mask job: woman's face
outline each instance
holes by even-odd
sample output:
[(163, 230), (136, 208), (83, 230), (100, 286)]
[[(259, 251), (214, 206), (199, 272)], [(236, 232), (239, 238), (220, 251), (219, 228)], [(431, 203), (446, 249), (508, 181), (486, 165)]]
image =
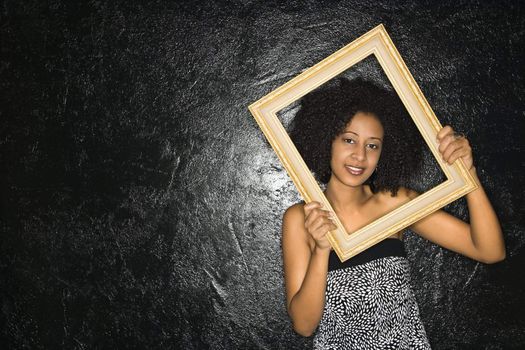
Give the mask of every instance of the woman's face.
[(358, 112), (346, 126), (343, 132), (335, 138), (332, 144), (331, 164), (332, 174), (331, 181), (336, 180), (349, 186), (360, 186), (371, 176), (375, 169), (379, 160), (383, 143), (384, 130), (381, 124), (375, 115), (361, 112)]

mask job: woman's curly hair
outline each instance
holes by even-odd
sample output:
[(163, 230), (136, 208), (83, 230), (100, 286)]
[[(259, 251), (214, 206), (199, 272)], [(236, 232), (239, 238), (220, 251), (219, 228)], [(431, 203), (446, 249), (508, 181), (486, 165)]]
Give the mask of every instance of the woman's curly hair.
[(413, 122), (396, 94), (377, 85), (359, 78), (351, 80), (340, 78), (332, 81), (302, 98), (300, 108), (290, 126), (290, 136), (307, 165), (314, 174), (319, 182), (327, 184), (331, 175), (330, 163), (332, 141), (343, 132), (346, 126), (357, 112), (369, 113), (375, 115), (382, 124), (384, 131), (384, 137), (381, 156), (376, 170), (367, 182), (374, 192), (383, 191), (391, 192), (394, 197), (400, 187), (409, 187), (412, 178), (421, 165), (423, 148), (422, 139)]

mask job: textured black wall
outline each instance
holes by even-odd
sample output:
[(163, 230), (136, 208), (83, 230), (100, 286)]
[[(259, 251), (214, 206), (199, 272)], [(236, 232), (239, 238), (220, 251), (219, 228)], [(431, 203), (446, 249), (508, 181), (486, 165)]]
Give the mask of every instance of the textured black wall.
[[(382, 22), (441, 121), (465, 132), (473, 144), (482, 179), (501, 219), (508, 248), (507, 261), (488, 267), (435, 246), (411, 234), (406, 243), (412, 263), (413, 283), (428, 334), (435, 349), (482, 349), (519, 348), (525, 346), (525, 305), (522, 279), (525, 266), (523, 193), (524, 109), (523, 85), (524, 7), (519, 1), (435, 2), (292, 1), (150, 2), (147, 6), (120, 1), (3, 1), (0, 8), (0, 79), (1, 243), (0, 248), (1, 348), (118, 348), (217, 349), (224, 348), (297, 349), (310, 347), (310, 341), (293, 334), (285, 311), (280, 246), (280, 219), (286, 207), (300, 198), (248, 111), (248, 105), (370, 29)], [(465, 202), (460, 200), (447, 209), (465, 218)]]

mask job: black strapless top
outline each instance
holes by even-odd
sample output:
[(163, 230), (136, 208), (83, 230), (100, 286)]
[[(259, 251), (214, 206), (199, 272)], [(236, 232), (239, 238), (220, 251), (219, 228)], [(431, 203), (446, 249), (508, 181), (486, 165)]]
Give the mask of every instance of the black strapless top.
[(406, 257), (403, 241), (395, 238), (387, 238), (355, 256), (342, 263), (333, 249), (330, 253), (328, 271), (332, 271), (362, 264), (384, 257), (395, 256)]

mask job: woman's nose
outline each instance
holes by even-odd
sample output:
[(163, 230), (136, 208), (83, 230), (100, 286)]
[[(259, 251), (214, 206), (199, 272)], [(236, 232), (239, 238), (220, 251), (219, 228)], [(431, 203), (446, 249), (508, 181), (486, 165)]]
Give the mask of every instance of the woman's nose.
[(352, 155), (354, 159), (359, 160), (357, 161), (362, 161), (366, 159), (366, 152), (364, 148), (365, 147), (356, 147)]

